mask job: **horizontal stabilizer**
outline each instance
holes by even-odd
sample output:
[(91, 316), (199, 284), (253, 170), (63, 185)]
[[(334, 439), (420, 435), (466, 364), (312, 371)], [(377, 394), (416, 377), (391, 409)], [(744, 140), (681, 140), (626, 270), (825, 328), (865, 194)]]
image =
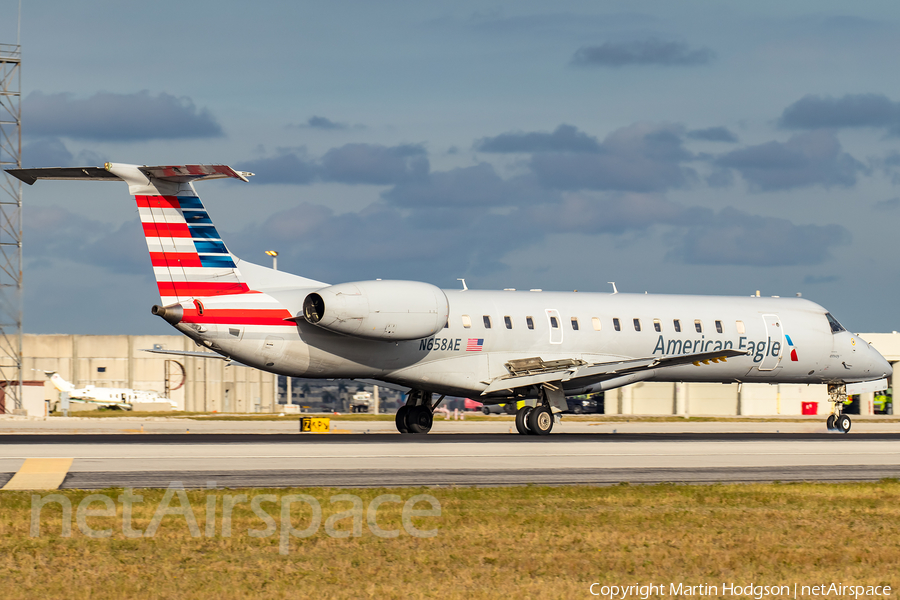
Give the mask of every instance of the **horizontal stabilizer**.
[[(247, 182), (252, 173), (234, 170), (230, 167), (225, 165), (183, 165), (181, 166), (141, 166), (137, 167), (148, 179), (184, 183), (192, 181), (226, 178), (235, 178)], [(109, 181), (122, 180), (122, 178), (112, 172), (113, 163), (106, 163), (104, 167), (58, 167), (42, 168), (8, 169), (7, 172), (30, 186), (38, 180), (78, 180)]]
[(229, 363), (225, 366), (233, 366), (248, 367), (248, 365), (232, 360), (230, 357), (214, 353), (202, 351), (184, 351), (168, 350), (146, 349), (142, 349), (142, 351), (153, 353), (186, 357), (203, 358), (207, 358), (223, 360)]

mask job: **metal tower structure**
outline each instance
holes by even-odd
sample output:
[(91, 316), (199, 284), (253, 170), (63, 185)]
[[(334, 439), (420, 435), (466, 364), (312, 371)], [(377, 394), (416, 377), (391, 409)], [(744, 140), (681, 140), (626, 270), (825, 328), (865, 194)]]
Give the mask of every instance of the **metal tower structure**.
[(22, 408), (22, 328), (23, 314), (22, 291), (22, 183), (5, 172), (10, 168), (22, 168), (21, 145), (21, 46), (17, 44), (0, 44), (0, 406), (7, 412)]

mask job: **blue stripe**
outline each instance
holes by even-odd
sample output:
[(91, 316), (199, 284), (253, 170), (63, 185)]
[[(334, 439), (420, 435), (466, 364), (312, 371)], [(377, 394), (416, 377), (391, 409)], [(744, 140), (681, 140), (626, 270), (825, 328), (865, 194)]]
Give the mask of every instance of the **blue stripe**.
[(222, 256), (216, 256), (200, 255), (201, 263), (203, 267), (224, 268), (234, 268), (235, 264), (229, 255)]
[(793, 346), (792, 340), (791, 340), (790, 336), (786, 334), (785, 336), (789, 345), (789, 346)]
[(196, 227), (189, 225), (188, 227), (191, 234), (192, 238), (217, 239), (221, 239), (215, 227), (198, 226)]
[(203, 205), (198, 197), (177, 197), (181, 208), (183, 209), (187, 208), (200, 209), (204, 209)]
[(198, 253), (228, 254), (224, 243), (215, 241), (194, 240), (194, 244)]

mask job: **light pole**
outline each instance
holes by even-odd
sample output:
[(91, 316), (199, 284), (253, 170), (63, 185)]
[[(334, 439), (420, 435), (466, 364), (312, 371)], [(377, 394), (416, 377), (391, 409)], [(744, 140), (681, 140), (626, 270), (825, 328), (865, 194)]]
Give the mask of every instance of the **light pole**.
[(277, 260), (278, 252), (273, 250), (269, 250), (264, 253), (272, 257), (272, 259), (273, 267), (272, 265), (273, 270), (277, 270)]

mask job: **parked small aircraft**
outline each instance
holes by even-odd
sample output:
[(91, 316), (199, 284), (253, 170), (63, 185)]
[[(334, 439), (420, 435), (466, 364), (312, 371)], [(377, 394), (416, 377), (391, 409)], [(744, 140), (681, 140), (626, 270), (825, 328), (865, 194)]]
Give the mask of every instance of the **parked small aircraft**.
[(846, 394), (888, 388), (884, 378), (893, 368), (873, 347), (844, 328), (826, 309), (805, 299), (634, 294), (515, 291), (444, 290), (425, 282), (382, 280), (329, 284), (242, 261), (230, 253), (195, 191), (193, 181), (222, 178), (246, 179), (252, 175), (223, 165), (147, 166), (107, 163), (104, 167), (17, 169), (8, 171), (29, 185), (40, 179), (125, 181), (136, 200), (162, 302), (150, 309), (185, 335), (227, 359), (285, 376), (371, 379), (410, 388), (407, 403), (397, 412), (396, 425), (401, 433), (426, 433), (431, 429), (433, 412), (445, 395), (476, 397), (486, 404), (526, 401), (515, 415), (519, 433), (549, 434), (559, 413), (567, 410), (566, 396), (602, 391), (641, 381), (746, 382), (827, 384), (835, 407), (827, 426), (847, 433), (852, 423), (841, 411)]
[(43, 371), (58, 391), (67, 393), (71, 400), (92, 404), (96, 404), (106, 408), (113, 407), (131, 409), (133, 403), (169, 402), (174, 409), (178, 408), (176, 403), (154, 391), (137, 390), (126, 388), (111, 388), (88, 385), (82, 388), (77, 388), (70, 382), (65, 380), (56, 371)]

